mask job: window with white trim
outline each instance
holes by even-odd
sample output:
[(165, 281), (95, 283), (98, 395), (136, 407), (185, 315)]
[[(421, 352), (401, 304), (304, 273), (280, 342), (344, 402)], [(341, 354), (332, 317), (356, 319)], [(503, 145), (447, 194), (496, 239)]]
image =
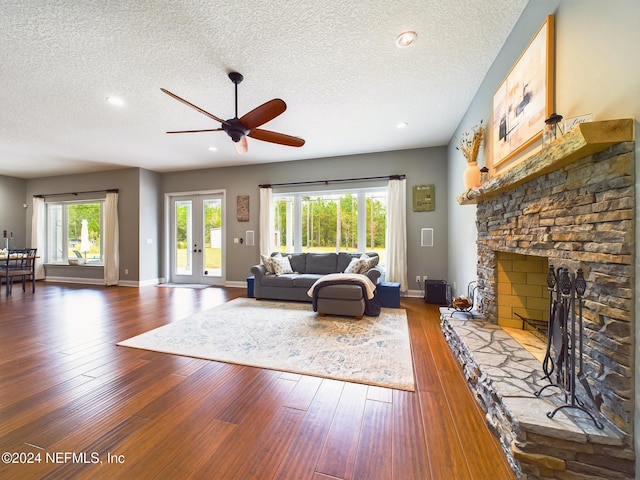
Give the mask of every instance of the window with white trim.
[(68, 264), (70, 259), (75, 259), (84, 264), (103, 265), (103, 242), (102, 238), (103, 224), (103, 212), (104, 200), (87, 200), (83, 201), (46, 202), (46, 263), (55, 264)]
[(277, 251), (290, 253), (309, 252), (378, 252), (382, 264), (386, 256), (386, 221), (387, 187), (382, 187), (356, 189), (273, 194), (275, 243)]

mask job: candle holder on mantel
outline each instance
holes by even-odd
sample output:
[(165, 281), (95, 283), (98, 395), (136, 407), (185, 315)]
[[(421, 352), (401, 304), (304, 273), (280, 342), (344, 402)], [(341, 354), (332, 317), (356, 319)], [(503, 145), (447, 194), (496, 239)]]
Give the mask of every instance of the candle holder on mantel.
[(490, 180), (490, 171), (488, 167), (485, 166), (480, 169), (480, 183), (481, 185), (485, 183)]
[(545, 125), (543, 129), (542, 140), (543, 145), (546, 146), (548, 145), (558, 138), (564, 135), (564, 127), (563, 116), (556, 113), (553, 113), (550, 117), (545, 120)]

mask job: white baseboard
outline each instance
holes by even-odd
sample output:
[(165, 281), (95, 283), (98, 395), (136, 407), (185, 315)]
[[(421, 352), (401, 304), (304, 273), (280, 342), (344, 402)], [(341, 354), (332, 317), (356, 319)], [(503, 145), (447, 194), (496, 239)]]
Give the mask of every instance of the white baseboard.
[(424, 296), (424, 292), (421, 290), (408, 290), (407, 292), (402, 295), (406, 297), (419, 298), (423, 298)]
[[(98, 278), (74, 277), (48, 276), (44, 280), (45, 282), (78, 284), (93, 285), (104, 285), (104, 279)], [(129, 280), (121, 280), (118, 282), (118, 286), (139, 288), (145, 286), (155, 285), (163, 282), (159, 279), (154, 279), (141, 282)]]
[(47, 276), (44, 280), (45, 282), (66, 283), (80, 284), (97, 285), (104, 285), (104, 279), (100, 278), (95, 278), (73, 277), (51, 276)]

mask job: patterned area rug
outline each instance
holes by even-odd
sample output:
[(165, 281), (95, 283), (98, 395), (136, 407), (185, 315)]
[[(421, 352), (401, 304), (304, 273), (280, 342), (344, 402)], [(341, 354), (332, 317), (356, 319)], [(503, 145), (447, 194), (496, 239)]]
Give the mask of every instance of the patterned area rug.
[(121, 342), (118, 345), (263, 368), (412, 391), (415, 390), (412, 357), (405, 309), (383, 308), (380, 317), (364, 317), (359, 321), (351, 317), (317, 316), (310, 304), (238, 298), (225, 304), (153, 330)]

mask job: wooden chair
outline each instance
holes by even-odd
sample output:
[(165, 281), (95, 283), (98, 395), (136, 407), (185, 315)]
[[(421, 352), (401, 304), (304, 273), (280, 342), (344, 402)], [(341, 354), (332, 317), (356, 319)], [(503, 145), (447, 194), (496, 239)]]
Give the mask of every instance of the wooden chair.
[(21, 278), (23, 291), (26, 291), (26, 283), (29, 276), (32, 283), (32, 293), (35, 293), (35, 265), (37, 249), (25, 249), (21, 250), (11, 250), (6, 258), (0, 261), (0, 279), (4, 278), (6, 283), (5, 290), (7, 296), (12, 292), (13, 278), (17, 277)]

